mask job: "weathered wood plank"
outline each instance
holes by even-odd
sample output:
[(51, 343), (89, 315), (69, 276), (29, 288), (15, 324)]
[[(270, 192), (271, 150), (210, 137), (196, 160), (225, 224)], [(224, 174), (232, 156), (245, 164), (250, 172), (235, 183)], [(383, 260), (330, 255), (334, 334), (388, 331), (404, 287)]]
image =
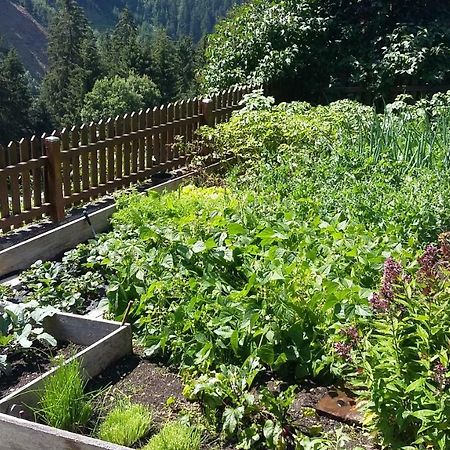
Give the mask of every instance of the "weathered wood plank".
[[(99, 159), (98, 163), (99, 165), (99, 183), (102, 185), (106, 184), (106, 150), (104, 146), (101, 146), (98, 151)], [(98, 125), (98, 137), (99, 141), (104, 141), (106, 137), (106, 128), (105, 123), (102, 119)]]
[(98, 147), (94, 144), (96, 144), (98, 140), (97, 133), (97, 123), (91, 122), (89, 126), (89, 143), (95, 145), (91, 145), (92, 149), (90, 152), (90, 169), (91, 187), (98, 187)]
[(130, 450), (129, 448), (113, 444), (61, 430), (57, 430), (50, 427), (21, 419), (6, 415), (0, 413), (0, 423), (2, 439), (0, 441), (0, 450), (101, 450)]
[[(88, 153), (83, 153), (81, 156), (81, 178), (83, 192), (89, 190), (90, 184), (89, 161), (89, 157)], [(80, 142), (81, 146), (88, 145), (88, 126), (85, 124), (83, 124), (80, 129)]]
[[(26, 211), (31, 209), (32, 205), (31, 180), (29, 168), (22, 171), (22, 185), (23, 205), (23, 209)], [(20, 155), (22, 161), (30, 161), (30, 150), (29, 141), (26, 139), (21, 139), (19, 143)]]

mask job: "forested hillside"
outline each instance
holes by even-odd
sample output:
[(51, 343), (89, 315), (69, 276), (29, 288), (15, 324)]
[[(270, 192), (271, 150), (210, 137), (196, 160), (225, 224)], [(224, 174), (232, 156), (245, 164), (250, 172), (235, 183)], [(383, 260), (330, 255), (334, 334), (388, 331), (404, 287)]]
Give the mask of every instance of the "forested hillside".
[[(78, 4), (83, 8), (93, 28), (101, 31), (110, 28), (114, 25), (121, 10), (128, 8), (138, 24), (145, 22), (154, 26), (161, 26), (167, 29), (168, 34), (172, 37), (190, 36), (196, 43), (205, 34), (211, 32), (218, 18), (225, 16), (228, 9), (235, 4), (241, 4), (246, 0), (77, 0)], [(25, 7), (31, 13), (35, 19), (45, 26), (49, 24), (58, 0), (14, 0), (14, 2)]]
[(205, 34), (211, 32), (218, 18), (224, 17), (227, 11), (234, 5), (243, 3), (246, 0), (141, 0), (138, 6), (137, 15), (145, 21), (157, 26), (163, 26), (171, 37), (190, 36), (196, 43)]

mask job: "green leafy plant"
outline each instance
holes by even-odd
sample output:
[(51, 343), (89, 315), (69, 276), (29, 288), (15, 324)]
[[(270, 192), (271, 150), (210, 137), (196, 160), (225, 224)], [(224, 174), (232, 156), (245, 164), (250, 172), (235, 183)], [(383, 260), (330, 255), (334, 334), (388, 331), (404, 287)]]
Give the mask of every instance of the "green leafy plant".
[(40, 345), (48, 348), (55, 347), (57, 343), (53, 336), (46, 332), (43, 326), (44, 319), (53, 315), (56, 311), (53, 307), (45, 306), (41, 306), (35, 301), (15, 304), (8, 302), (0, 306), (0, 347), (3, 347), (0, 359), (0, 372), (5, 373), (9, 372), (8, 356), (12, 353), (25, 352), (31, 351), (33, 345)]
[(362, 391), (362, 395), (368, 398), (366, 422), (379, 432), (386, 444), (398, 449), (408, 445), (425, 446), (432, 445), (444, 450), (449, 445), (448, 420), (450, 412), (450, 397), (448, 393), (448, 327), (450, 322), (449, 309), (450, 294), (449, 275), (450, 248), (448, 234), (443, 234), (440, 247), (429, 244), (417, 262), (405, 267), (390, 257), (385, 262), (381, 286), (370, 298), (372, 313), (368, 318), (360, 319), (356, 326), (343, 328), (342, 341), (334, 344), (335, 352), (349, 365), (357, 369), (354, 373), (355, 384), (367, 386), (369, 391)]
[(85, 427), (93, 412), (93, 408), (90, 397), (84, 391), (86, 383), (81, 373), (80, 362), (76, 359), (73, 360), (58, 367), (54, 373), (45, 382), (40, 398), (37, 414), (47, 424), (54, 427), (70, 431), (78, 431)]
[(163, 426), (159, 433), (152, 437), (147, 445), (142, 450), (199, 450), (201, 445), (201, 434), (196, 428), (183, 424), (184, 423), (173, 421), (175, 422), (170, 422)]
[(100, 424), (98, 434), (100, 439), (117, 444), (127, 446), (132, 446), (147, 434), (152, 424), (152, 415), (150, 410), (145, 406), (138, 404), (132, 404), (127, 401), (121, 401), (111, 410)]

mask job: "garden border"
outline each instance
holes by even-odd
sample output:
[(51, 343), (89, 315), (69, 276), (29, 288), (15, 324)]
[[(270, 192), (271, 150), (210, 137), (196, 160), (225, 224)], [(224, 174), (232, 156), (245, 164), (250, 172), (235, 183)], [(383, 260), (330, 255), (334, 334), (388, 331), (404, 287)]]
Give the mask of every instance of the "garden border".
[[(124, 450), (129, 448), (116, 445), (92, 438), (54, 428), (27, 420), (33, 418), (32, 408), (37, 407), (38, 397), (38, 392), (47, 378), (57, 371), (59, 367), (55, 367), (29, 383), (13, 392), (0, 400), (0, 428), (2, 432), (2, 438), (0, 442), (0, 450), (44, 450), (55, 448), (62, 450), (92, 450), (96, 449), (117, 450)], [(53, 335), (56, 339), (69, 341), (75, 344), (88, 346), (67, 360), (64, 365), (77, 358), (80, 362), (83, 376), (87, 380), (92, 378), (99, 374), (111, 364), (121, 358), (132, 353), (132, 334), (130, 325), (101, 319), (97, 319), (66, 313), (57, 313), (53, 316), (46, 318), (44, 322), (44, 329)]]
[[(132, 353), (132, 337), (131, 326), (127, 324), (123, 325), (118, 322), (67, 313), (57, 313), (45, 319), (43, 324), (45, 331), (52, 335), (57, 341), (63, 341), (87, 347), (66, 360), (65, 364), (75, 359), (79, 359), (83, 377), (88, 380), (98, 375), (110, 365), (125, 356)], [(29, 383), (0, 399), (0, 412), (20, 417), (33, 418), (32, 409), (38, 404), (38, 392), (47, 378), (57, 371), (59, 367), (54, 367)]]
[[(75, 247), (80, 243), (85, 242), (93, 237), (93, 232), (85, 217), (81, 217), (0, 251), (0, 279), (26, 269), (38, 260), (46, 261), (57, 257), (66, 251)], [(175, 190), (186, 181), (195, 176), (205, 172), (211, 173), (233, 162), (235, 158), (229, 157), (221, 161), (212, 164), (202, 169), (190, 172), (150, 188), (143, 193), (153, 190), (158, 192)], [(93, 229), (97, 232), (105, 232), (109, 227), (109, 219), (115, 211), (115, 203), (93, 212), (89, 216)]]

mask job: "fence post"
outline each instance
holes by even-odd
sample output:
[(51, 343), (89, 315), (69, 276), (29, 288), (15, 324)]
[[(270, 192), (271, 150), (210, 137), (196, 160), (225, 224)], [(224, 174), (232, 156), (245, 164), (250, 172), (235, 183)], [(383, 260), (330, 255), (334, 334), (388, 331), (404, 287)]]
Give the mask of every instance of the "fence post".
[(48, 174), (47, 178), (48, 182), (48, 189), (50, 205), (50, 214), (53, 221), (58, 223), (62, 221), (65, 217), (64, 199), (63, 196), (61, 170), (61, 157), (60, 138), (52, 136), (45, 138), (45, 144), (46, 154), (48, 158)]
[(212, 127), (216, 126), (215, 125), (214, 121), (213, 106), (213, 100), (209, 98), (203, 98), (201, 104), (202, 106), (203, 124)]

